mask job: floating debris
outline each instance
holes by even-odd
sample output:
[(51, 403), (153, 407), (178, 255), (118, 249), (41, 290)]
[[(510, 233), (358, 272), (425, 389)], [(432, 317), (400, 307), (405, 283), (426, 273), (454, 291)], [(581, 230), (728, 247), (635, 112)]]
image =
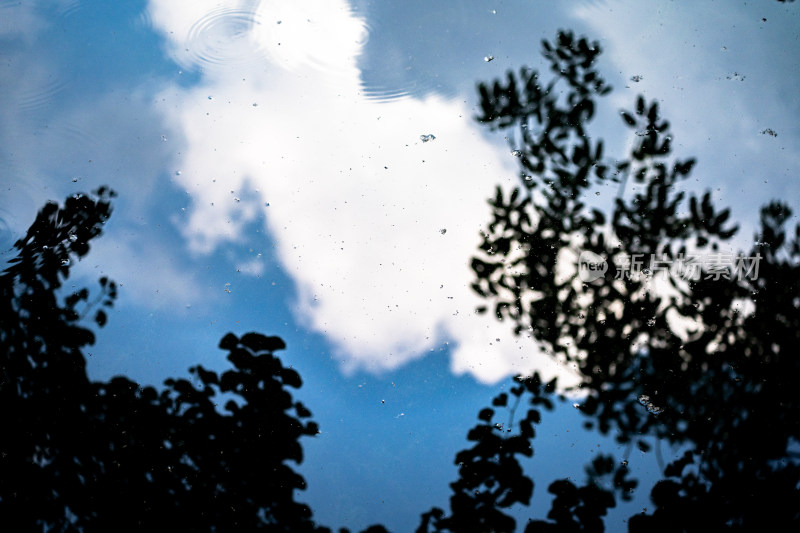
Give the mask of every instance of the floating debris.
[(646, 409), (652, 414), (657, 415), (661, 413), (664, 409), (651, 403), (646, 404)]
[(435, 140), (436, 139), (435, 135), (431, 134), (422, 134), (424, 135), (420, 135), (420, 140), (424, 143)]

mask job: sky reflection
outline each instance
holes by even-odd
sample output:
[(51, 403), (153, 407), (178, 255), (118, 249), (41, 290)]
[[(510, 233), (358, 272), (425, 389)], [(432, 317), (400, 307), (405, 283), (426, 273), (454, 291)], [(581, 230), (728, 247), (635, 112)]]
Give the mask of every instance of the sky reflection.
[[(505, 140), (476, 124), (476, 84), (526, 64), (540, 69), (539, 42), (564, 27), (600, 40), (605, 50), (599, 67), (616, 89), (592, 125), (592, 133), (606, 138), (608, 153), (620, 153), (634, 141), (618, 135), (618, 109), (631, 106), (637, 93), (661, 100), (682, 156), (698, 156), (696, 189), (711, 187), (719, 204), (733, 206), (734, 218), (754, 222), (758, 206), (775, 197), (800, 198), (795, 173), (800, 169), (796, 56), (800, 55), (796, 6), (767, 2), (727, 8), (708, 2), (650, 8), (634, 2), (584, 2), (545, 9), (525, 2), (468, 2), (446, 9), (429, 3), (194, 1), (155, 0), (122, 5), (87, 2), (0, 3), (0, 244), (5, 251), (25, 231), (44, 201), (108, 184), (120, 194), (105, 235), (76, 270), (76, 284), (105, 274), (120, 282), (120, 298), (106, 330), (99, 337), (88, 371), (98, 379), (121, 373), (152, 384), (193, 364), (220, 367), (224, 362), (212, 348), (225, 332), (255, 330), (284, 337), (306, 380), (306, 401), (330, 436), (308, 446), (309, 498), (320, 501), (320, 521), (357, 527), (376, 521), (407, 530), (423, 508), (402, 481), (387, 489), (381, 477), (435, 450), (427, 463), (418, 463), (421, 485), (439, 483), (424, 500), (444, 499), (452, 455), (490, 386), (511, 375), (535, 369), (568, 382), (574, 373), (538, 353), (530, 339), (513, 337), (509, 326), (477, 315), (469, 262), (489, 213), (486, 202), (495, 185), (514, 187), (518, 164)], [(341, 475), (333, 456), (365, 465), (345, 483), (355, 488), (333, 501)], [(353, 503), (376, 493), (395, 497), (394, 518), (373, 509), (376, 501)], [(399, 396), (389, 415), (378, 403), (396, 391)], [(609, 205), (617, 190), (598, 191), (597, 205)], [(577, 423), (571, 413), (564, 415), (554, 435)], [(588, 441), (569, 437), (573, 447), (588, 448)], [(357, 436), (350, 430), (362, 424), (373, 428)], [(374, 443), (396, 439), (400, 449)], [(746, 224), (740, 234), (747, 240), (754, 230)]]

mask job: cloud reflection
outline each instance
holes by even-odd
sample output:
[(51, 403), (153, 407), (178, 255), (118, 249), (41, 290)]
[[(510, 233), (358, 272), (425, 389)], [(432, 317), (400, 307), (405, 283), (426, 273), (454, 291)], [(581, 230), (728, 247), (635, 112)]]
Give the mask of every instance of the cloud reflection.
[[(376, 102), (364, 96), (357, 61), (365, 39), (364, 24), (344, 2), (318, 2), (304, 5), (260, 3), (248, 26), (219, 25), (247, 33), (230, 37), (249, 46), (252, 57), (232, 64), (195, 60), (194, 67), (202, 73), (199, 83), (187, 88), (173, 86), (163, 92), (168, 121), (180, 130), (185, 146), (175, 164), (182, 171), (174, 179), (192, 195), (193, 203), (183, 233), (196, 254), (208, 254), (227, 243), (240, 241), (263, 215), (284, 270), (295, 279), (298, 296), (296, 310), (301, 321), (327, 336), (347, 369), (387, 370), (451, 343), (453, 370), (489, 383), (537, 367), (547, 375), (566, 371), (536, 352), (528, 339), (514, 339), (505, 326), (474, 315), (477, 300), (470, 288), (469, 256), (479, 243), (479, 231), (488, 214), (486, 199), (497, 182), (515, 177), (515, 160), (485, 140), (472, 119), (473, 111), (464, 102), (433, 97)], [(164, 35), (175, 60), (186, 64), (192, 53), (192, 28), (210, 12), (226, 12), (215, 3), (183, 10), (169, 2), (151, 2), (151, 20)], [(419, 135), (435, 133), (435, 141), (423, 143)]]

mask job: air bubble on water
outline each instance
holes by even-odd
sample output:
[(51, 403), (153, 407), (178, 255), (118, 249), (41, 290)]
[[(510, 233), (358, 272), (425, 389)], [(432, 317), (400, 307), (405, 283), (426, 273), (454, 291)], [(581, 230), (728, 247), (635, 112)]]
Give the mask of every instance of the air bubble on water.
[(642, 405), (646, 405), (649, 403), (650, 399), (651, 398), (647, 395), (643, 394), (638, 397), (639, 404), (640, 402)]
[(265, 202), (265, 207), (269, 207), (270, 205), (270, 203), (269, 202)]
[(654, 326), (656, 322), (654, 318), (653, 320), (652, 318), (648, 320), (647, 323), (648, 326)]
[(182, 175), (182, 171), (181, 170), (177, 170), (175, 173), (176, 176), (178, 176)]
[(258, 103), (255, 102), (251, 105), (254, 107), (258, 107)]
[(70, 260), (68, 259), (64, 259), (61, 261), (61, 265), (63, 266), (67, 266), (70, 265)]
[(166, 142), (167, 141), (167, 137), (165, 135), (161, 135), (161, 140), (162, 142)]
[(630, 80), (637, 83), (641, 81), (644, 77), (641, 75), (635, 75), (631, 77)]
[(520, 157), (522, 156), (522, 152), (519, 150), (513, 150), (510, 154), (516, 157)]
[(73, 184), (74, 183), (78, 182), (79, 178), (78, 177), (74, 177), (72, 180)]
[(484, 57), (484, 61), (486, 62), (490, 62), (494, 60), (494, 56), (490, 55), (488, 55)]
[(76, 235), (72, 234), (70, 234), (69, 237), (68, 237), (71, 242), (76, 242), (78, 239)]

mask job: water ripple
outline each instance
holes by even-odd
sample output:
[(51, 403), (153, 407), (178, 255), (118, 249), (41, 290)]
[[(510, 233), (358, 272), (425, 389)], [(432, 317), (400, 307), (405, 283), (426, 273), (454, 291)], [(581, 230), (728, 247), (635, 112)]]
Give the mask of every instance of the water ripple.
[(69, 0), (60, 2), (57, 11), (58, 15), (62, 17), (67, 17), (72, 15), (82, 8), (86, 7), (85, 3), (78, 0)]
[(199, 19), (190, 27), (185, 44), (185, 51), (188, 55), (190, 62), (200, 67), (209, 66), (236, 65), (251, 61), (263, 55), (252, 35), (253, 27), (260, 24), (256, 14), (252, 11), (219, 7), (207, 13)]
[(16, 96), (18, 110), (27, 112), (31, 112), (42, 108), (49, 104), (57, 95), (65, 90), (65, 88), (73, 81), (62, 77), (58, 77), (54, 74), (50, 74), (45, 81), (34, 85), (30, 84), (19, 92)]
[(407, 80), (399, 84), (385, 85), (381, 85), (371, 82), (366, 82), (362, 80), (360, 90), (362, 96), (369, 100), (381, 103), (385, 103), (413, 98), (422, 98), (430, 94), (435, 94), (445, 98), (450, 98), (455, 96), (455, 91), (451, 89), (447, 89), (438, 84), (433, 80), (419, 79), (421, 80)]
[[(374, 49), (368, 56), (359, 58), (360, 92), (366, 99), (382, 103), (413, 98), (422, 98), (430, 94), (436, 94), (446, 98), (455, 97), (455, 89), (447, 89), (441, 85), (437, 77), (432, 72), (418, 69), (413, 57), (402, 54), (398, 54), (390, 48), (386, 49), (386, 43), (378, 42), (375, 46), (380, 55), (376, 56)], [(363, 45), (369, 42), (371, 35), (379, 36), (385, 32), (388, 23), (380, 20), (373, 20), (364, 25)]]

